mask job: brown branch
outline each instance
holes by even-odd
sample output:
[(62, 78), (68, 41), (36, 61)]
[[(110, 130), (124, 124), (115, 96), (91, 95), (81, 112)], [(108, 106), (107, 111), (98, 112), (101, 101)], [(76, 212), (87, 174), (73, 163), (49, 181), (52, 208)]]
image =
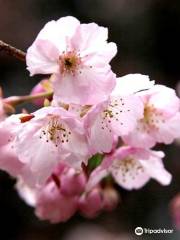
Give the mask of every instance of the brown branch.
[(0, 52), (3, 51), (9, 55), (14, 57), (18, 59), (18, 60), (25, 61), (26, 53), (6, 43), (0, 40)]
[(3, 99), (3, 101), (4, 103), (12, 106), (16, 106), (16, 105), (24, 103), (31, 102), (34, 100), (44, 98), (44, 99), (50, 97), (52, 97), (53, 93), (52, 91), (48, 91), (50, 92), (45, 92), (36, 94), (34, 95), (18, 96), (13, 96), (6, 98)]

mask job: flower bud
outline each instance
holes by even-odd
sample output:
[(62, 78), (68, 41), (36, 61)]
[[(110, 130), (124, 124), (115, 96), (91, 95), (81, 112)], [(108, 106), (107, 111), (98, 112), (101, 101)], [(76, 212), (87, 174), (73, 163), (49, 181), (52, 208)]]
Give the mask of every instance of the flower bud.
[(83, 215), (89, 218), (91, 218), (96, 217), (101, 210), (102, 210), (103, 206), (103, 198), (102, 193), (100, 188), (95, 188), (88, 193), (83, 194), (79, 200), (79, 209), (82, 214)]
[(105, 188), (103, 192), (104, 202), (104, 209), (108, 211), (111, 211), (117, 207), (119, 201), (119, 197), (118, 193), (115, 189), (111, 187), (106, 187), (108, 188)]
[(54, 182), (51, 182), (45, 186), (39, 194), (38, 196), (36, 208), (36, 212), (35, 212), (38, 217), (43, 220), (48, 220), (52, 223), (63, 222), (67, 221), (76, 211), (77, 207), (77, 198), (75, 197), (69, 197), (65, 196), (61, 193), (57, 187)]
[(175, 196), (171, 202), (170, 208), (172, 217), (173, 219), (173, 221), (177, 229), (180, 229), (180, 192), (179, 194)]
[(61, 176), (60, 180), (61, 184), (61, 190), (62, 194), (66, 195), (67, 196), (79, 195), (84, 191), (86, 182), (86, 178), (84, 174), (82, 173), (77, 173), (75, 169), (71, 168), (67, 169), (66, 169)]
[[(41, 80), (38, 84), (34, 86), (31, 92), (31, 95), (36, 95), (41, 93), (45, 93), (52, 90), (51, 85), (48, 79), (43, 79), (45, 80)], [(33, 103), (38, 106), (43, 106), (44, 102), (44, 97), (41, 98), (33, 100)]]

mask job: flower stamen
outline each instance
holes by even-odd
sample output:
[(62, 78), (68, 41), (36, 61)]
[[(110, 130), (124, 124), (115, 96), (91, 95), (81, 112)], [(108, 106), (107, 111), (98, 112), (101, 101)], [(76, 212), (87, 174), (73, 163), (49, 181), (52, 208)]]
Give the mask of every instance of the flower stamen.
[(59, 57), (59, 61), (60, 69), (61, 74), (69, 73), (70, 74), (75, 75), (75, 74), (79, 68), (79, 67), (81, 63), (81, 59), (79, 54), (78, 54), (74, 51), (67, 51), (69, 52), (65, 52)]
[(61, 123), (57, 117), (53, 117), (48, 123), (48, 124), (44, 129), (43, 127), (42, 134), (41, 133), (40, 138), (43, 138), (44, 135), (46, 139), (46, 142), (52, 141), (55, 145), (57, 148), (58, 146), (58, 145), (67, 142), (65, 143), (69, 142), (69, 136), (71, 135), (71, 131), (62, 123)]

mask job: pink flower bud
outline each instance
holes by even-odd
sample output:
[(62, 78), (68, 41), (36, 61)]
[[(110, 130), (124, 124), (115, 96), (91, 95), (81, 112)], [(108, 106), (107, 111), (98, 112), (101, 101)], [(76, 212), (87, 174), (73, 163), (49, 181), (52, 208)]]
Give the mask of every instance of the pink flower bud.
[(173, 219), (174, 225), (175, 223), (176, 228), (180, 230), (180, 192), (179, 194), (174, 197), (176, 198), (173, 198), (173, 199), (170, 206), (171, 214)]
[(61, 193), (57, 187), (54, 182), (51, 182), (45, 186), (39, 194), (38, 196), (36, 208), (36, 214), (40, 219), (44, 220), (48, 220), (52, 223), (63, 222), (67, 221), (76, 211), (77, 207), (77, 198), (75, 197), (69, 197), (65, 196)]
[(108, 188), (105, 188), (103, 192), (104, 200), (104, 209), (108, 211), (111, 211), (117, 207), (119, 201), (119, 197), (118, 193), (115, 189), (111, 187), (106, 187)]
[[(50, 90), (51, 90), (51, 88), (50, 83), (48, 79), (43, 79), (45, 80), (41, 80), (37, 85), (35, 85), (31, 92), (31, 95), (36, 95), (41, 93), (45, 93)], [(44, 97), (34, 100), (33, 101), (34, 104), (38, 106), (43, 106), (44, 102)]]
[(84, 191), (86, 182), (86, 178), (84, 174), (82, 173), (77, 173), (75, 169), (71, 168), (67, 169), (69, 170), (64, 171), (64, 172), (61, 176), (60, 180), (61, 184), (61, 190), (62, 194), (66, 195), (67, 196), (79, 195)]
[(82, 195), (80, 199), (79, 200), (79, 209), (82, 214), (87, 217), (91, 218), (96, 217), (101, 210), (102, 210), (103, 206), (103, 198), (102, 193), (100, 188), (94, 188), (92, 191), (86, 194)]

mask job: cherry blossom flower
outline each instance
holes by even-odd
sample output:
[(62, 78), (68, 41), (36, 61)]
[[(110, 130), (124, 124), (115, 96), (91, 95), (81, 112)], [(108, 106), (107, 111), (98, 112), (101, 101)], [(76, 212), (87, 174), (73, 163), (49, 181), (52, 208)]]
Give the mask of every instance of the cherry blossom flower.
[(87, 190), (91, 189), (94, 186), (103, 178), (110, 174), (111, 174), (116, 182), (122, 187), (128, 190), (137, 189), (142, 187), (152, 178), (159, 182), (163, 185), (168, 185), (171, 180), (171, 174), (165, 170), (162, 161), (163, 156), (164, 158), (164, 153), (160, 151), (156, 151), (131, 147), (127, 146), (128, 147), (121, 147), (118, 149), (111, 155), (107, 156), (99, 167), (94, 170), (91, 175), (89, 181), (87, 185)]
[(108, 33), (107, 28), (101, 27), (94, 23), (85, 24), (81, 24), (76, 18), (68, 16), (55, 21), (48, 22), (40, 32), (31, 47), (28, 49), (26, 58), (27, 62), (27, 68), (30, 72), (31, 76), (38, 73), (45, 74), (53, 74), (53, 84), (55, 97), (66, 103), (89, 104), (95, 104), (106, 99), (109, 94), (115, 86), (115, 75), (111, 70), (109, 63), (115, 55), (117, 51), (116, 45), (113, 43), (107, 43)]
[[(85, 142), (83, 138), (80, 133), (78, 141), (75, 135), (73, 138), (79, 146), (85, 147), (85, 151), (83, 154), (83, 149), (78, 149), (71, 154), (70, 150), (64, 148), (64, 152), (60, 150), (60, 147), (53, 148), (51, 144), (49, 146), (49, 140), (50, 136), (49, 134), (45, 140), (46, 144), (36, 141), (38, 134), (34, 132), (40, 125), (40, 119), (32, 123), (30, 120), (24, 123), (22, 122), (26, 119), (31, 119), (35, 115), (19, 114), (8, 117), (5, 121), (0, 123), (0, 156), (1, 154), (0, 163), (0, 169), (6, 171), (11, 175), (15, 177), (20, 177), (30, 185), (33, 186), (37, 184), (41, 184), (51, 175), (53, 166), (64, 158), (67, 161), (78, 168), (80, 167), (81, 161), (86, 160), (86, 156), (82, 155), (87, 151), (86, 147)], [(71, 188), (69, 188), (69, 195), (71, 191), (81, 191), (83, 184), (78, 190), (74, 190), (73, 186), (84, 180), (85, 182), (84, 176), (83, 176), (72, 169), (68, 174), (66, 172), (65, 178), (62, 178), (62, 188), (68, 184), (68, 182), (73, 183)], [(39, 148), (38, 151), (41, 150), (37, 155), (35, 151), (28, 152), (28, 142), (21, 142), (22, 138), (30, 140), (30, 144), (29, 148), (31, 148), (31, 141), (34, 147), (37, 142)], [(45, 137), (44, 132), (44, 128), (41, 126), (39, 138), (42, 139), (42, 130), (44, 139)], [(63, 140), (66, 136), (63, 135), (62, 144), (65, 142), (66, 145), (69, 142)], [(32, 134), (31, 138), (25, 134)], [(36, 167), (41, 169), (41, 171), (36, 170)], [(34, 114), (39, 114), (39, 111)], [(53, 151), (55, 149), (59, 152)], [(47, 132), (50, 134), (53, 132)], [(21, 145), (26, 144), (23, 146)]]
[[(2, 92), (0, 87), (0, 169), (7, 172), (17, 179), (16, 189), (21, 197), (28, 204), (34, 208), (37, 217), (54, 223), (66, 221), (77, 212), (88, 218), (96, 217), (102, 210), (111, 211), (116, 207), (119, 201), (119, 196), (114, 186), (114, 182), (123, 188), (129, 190), (142, 188), (151, 178), (166, 186), (170, 184), (172, 176), (164, 167), (162, 159), (165, 156), (163, 152), (149, 149), (157, 143), (169, 144), (175, 139), (180, 137), (180, 101), (173, 89), (160, 85), (156, 85), (147, 75), (137, 74), (130, 74), (117, 78), (111, 69), (110, 62), (117, 52), (116, 44), (108, 41), (108, 29), (100, 26), (95, 23), (82, 24), (74, 17), (69, 16), (48, 22), (39, 33), (32, 45), (28, 48), (26, 56), (27, 68), (32, 76), (36, 74), (47, 74), (49, 78), (41, 81), (33, 88), (29, 96), (11, 96), (3, 99)], [(14, 114), (9, 117), (5, 115), (14, 113), (17, 105), (28, 101), (33, 102), (41, 107), (46, 106), (30, 114), (25, 110), (20, 114)], [(171, 204), (172, 217), (178, 229), (180, 224), (180, 198), (178, 194)], [(7, 52), (23, 60), (26, 54), (1, 41), (1, 47)], [(46, 96), (49, 100), (45, 102), (43, 101)]]
[(0, 169), (7, 172), (9, 174), (14, 177), (18, 177), (20, 176), (28, 182), (34, 184), (34, 175), (28, 166), (21, 161), (18, 157), (15, 147), (15, 141), (17, 132), (20, 127), (21, 123), (21, 118), (27, 117), (26, 114), (15, 114), (8, 117), (3, 121), (0, 124)]
[(37, 183), (41, 184), (51, 175), (52, 171), (59, 161), (66, 159), (73, 167), (79, 168), (82, 162), (87, 160), (89, 156), (89, 152), (81, 123), (77, 120), (67, 111), (61, 108), (45, 107), (33, 113), (33, 118), (29, 121), (23, 123), (17, 132), (17, 136), (15, 140), (14, 146), (17, 154), (20, 161), (27, 165), (34, 174)]
[(113, 144), (117, 136), (127, 135), (129, 133), (136, 127), (137, 122), (143, 115), (143, 107), (142, 103), (137, 96), (130, 95), (128, 96), (110, 96), (109, 100), (101, 103), (91, 108), (85, 117), (84, 123), (86, 128), (90, 146), (91, 146), (92, 153), (101, 152), (99, 153), (106, 152), (111, 152)]
[(137, 92), (142, 91), (146, 89), (150, 89), (154, 85), (154, 81), (150, 81), (149, 77), (145, 75), (137, 74), (130, 74), (116, 79), (116, 86), (109, 97), (109, 99), (94, 106), (87, 112), (84, 120), (87, 131), (90, 146), (91, 146), (92, 153), (101, 152), (110, 152), (112, 149), (113, 143), (118, 136), (123, 136), (127, 135), (133, 131), (137, 125), (137, 121), (143, 117), (143, 104), (141, 100), (138, 96), (133, 93)]
[(147, 147), (145, 148), (153, 147), (157, 143), (161, 143), (170, 144), (176, 138), (180, 137), (180, 129), (179, 125), (180, 119), (180, 100), (176, 95), (174, 90), (170, 88), (166, 87), (162, 85), (156, 85), (149, 90), (138, 93), (144, 105), (144, 112), (143, 117), (139, 120), (137, 125), (135, 129), (126, 136), (123, 136), (123, 140), (130, 145), (137, 147)]
[(5, 171), (9, 173), (9, 174), (13, 176), (17, 176), (21, 171), (23, 167), (23, 163), (20, 162), (15, 151), (14, 147), (14, 143), (13, 141), (15, 137), (15, 132), (16, 126), (17, 128), (20, 123), (20, 119), (18, 118), (22, 115), (18, 114), (20, 115), (10, 115), (12, 116), (6, 118), (5, 120), (0, 123), (0, 169)]

